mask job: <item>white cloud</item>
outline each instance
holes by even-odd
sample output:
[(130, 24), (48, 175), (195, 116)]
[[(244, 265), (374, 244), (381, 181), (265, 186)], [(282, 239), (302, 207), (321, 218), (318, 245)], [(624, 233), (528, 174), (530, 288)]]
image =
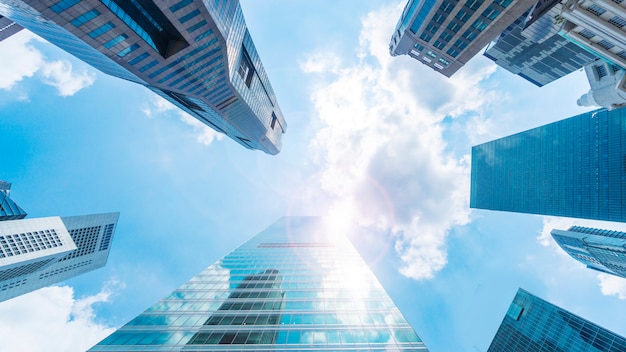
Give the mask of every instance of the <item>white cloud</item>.
[(613, 275), (603, 273), (598, 275), (599, 285), (601, 289), (602, 294), (609, 296), (617, 296), (618, 299), (622, 300), (626, 300), (626, 279), (618, 277)]
[(179, 117), (181, 121), (188, 125), (192, 126), (197, 133), (197, 141), (202, 144), (207, 145), (211, 144), (215, 140), (219, 141), (224, 139), (224, 134), (223, 134), (212, 129), (187, 113), (181, 110), (160, 96), (155, 95), (154, 98), (149, 101), (148, 105), (144, 107), (142, 111), (149, 117), (154, 117), (158, 115), (170, 112), (175, 112)]
[(80, 90), (93, 84), (95, 80), (95, 74), (84, 69), (79, 72), (74, 72), (71, 63), (65, 60), (60, 60), (52, 62), (47, 62), (43, 64), (41, 70), (44, 77), (43, 82), (56, 88), (61, 96), (71, 96)]
[[(23, 30), (18, 33), (8, 38), (0, 43), (0, 47), (3, 51), (11, 54), (0, 56), (0, 89), (10, 89), (25, 78), (34, 76), (37, 72), (41, 72), (43, 82), (56, 88), (61, 96), (70, 96), (82, 89), (92, 85), (95, 80), (95, 74), (84, 68), (78, 73), (73, 71), (71, 63), (66, 60), (53, 61), (51, 62), (47, 61), (41, 52), (32, 45), (33, 41), (44, 41), (27, 30)], [(19, 100), (27, 100), (22, 96)]]
[(23, 29), (22, 31), (6, 39), (0, 43), (1, 50), (6, 53), (11, 53), (8, 55), (0, 55), (0, 89), (10, 89), (18, 82), (27, 77), (32, 77), (41, 67), (44, 62), (42, 54), (29, 43), (37, 36)]
[[(321, 168), (319, 187), (329, 195), (331, 200), (323, 207), (330, 213), (337, 211), (352, 217), (350, 221), (392, 230), (395, 235), (395, 249), (402, 262), (401, 273), (414, 279), (431, 278), (447, 264), (446, 236), (452, 227), (467, 224), (469, 220), (469, 158), (465, 155), (456, 158), (443, 138), (442, 120), (447, 117), (455, 118), (470, 113), (479, 116), (497, 92), (483, 89), (478, 83), (493, 73), (495, 65), (474, 60), (450, 80), (408, 57), (390, 57), (387, 45), (403, 3), (371, 12), (363, 18), (358, 51), (358, 63), (334, 67), (342, 61), (335, 58), (335, 53), (313, 52), (301, 64), (302, 71), (320, 73), (319, 78), (328, 80), (313, 91), (311, 98), (315, 106), (318, 121), (313, 123), (322, 127), (311, 142), (310, 147), (314, 160)], [(335, 73), (329, 77), (323, 73)]]
[(96, 321), (93, 306), (99, 303), (109, 302), (113, 291), (122, 287), (118, 283), (110, 282), (96, 295), (79, 298), (74, 297), (73, 288), (66, 286), (57, 286), (47, 287), (0, 303), (0, 316), (11, 319), (0, 319), (0, 339), (4, 351), (52, 352), (57, 351), (83, 351), (89, 348), (114, 331), (115, 329)]

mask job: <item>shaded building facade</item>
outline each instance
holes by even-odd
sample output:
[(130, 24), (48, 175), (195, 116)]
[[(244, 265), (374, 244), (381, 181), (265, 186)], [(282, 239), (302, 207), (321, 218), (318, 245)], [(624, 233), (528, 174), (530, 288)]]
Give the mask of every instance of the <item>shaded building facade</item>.
[(409, 0), (392, 35), (389, 47), (391, 56), (408, 55), (448, 77), (452, 75), (472, 58), (489, 43), (529, 10), (537, 1), (533, 0)]
[(560, 352), (584, 351), (593, 352), (621, 352), (626, 351), (626, 339), (614, 333), (535, 296), (523, 289), (519, 289), (504, 318), (487, 352), (541, 351)]
[(484, 209), (622, 222), (626, 221), (626, 110), (622, 108), (613, 110), (596, 110), (472, 147), (470, 208)]
[(31, 31), (105, 73), (143, 85), (205, 124), (249, 149), (258, 149), (270, 154), (279, 153), (281, 146), (281, 138), (287, 126), (269, 81), (246, 26), (239, 0), (173, 0), (163, 1), (141, 0), (0, 0), (0, 15)]
[(551, 234), (560, 247), (573, 258), (584, 264), (589, 268), (621, 277), (626, 278), (626, 233), (622, 232), (576, 226), (572, 226), (567, 231), (555, 229), (551, 231)]
[(214, 351), (287, 350), (327, 351), (331, 350), (392, 351), (426, 351), (425, 347), (348, 240), (325, 223), (323, 219), (306, 217), (288, 217), (278, 221), (197, 275), (95, 346), (89, 351)]
[(10, 193), (11, 183), (0, 181), (0, 221), (22, 219), (26, 217), (27, 213), (13, 201), (10, 197)]

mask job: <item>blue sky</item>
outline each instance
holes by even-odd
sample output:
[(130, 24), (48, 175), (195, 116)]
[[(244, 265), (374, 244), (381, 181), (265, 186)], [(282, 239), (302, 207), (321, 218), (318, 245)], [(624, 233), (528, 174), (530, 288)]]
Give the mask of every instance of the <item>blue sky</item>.
[(24, 31), (0, 44), (0, 148), (3, 152), (0, 179), (13, 183), (12, 198), (33, 217), (119, 211), (121, 215), (107, 267), (77, 278), (0, 304), (0, 339), (9, 351), (72, 351), (85, 350), (282, 215), (326, 215), (335, 218), (338, 230), (348, 232), (386, 289), (431, 351), (482, 351), (486, 350), (518, 286), (618, 333), (626, 336), (626, 281), (587, 270), (559, 250), (548, 235), (549, 230), (579, 224), (626, 231), (625, 225), (468, 209), (470, 146), (587, 111), (574, 103), (589, 88), (581, 71), (540, 89), (500, 69), (479, 55), (449, 80), (408, 57), (389, 57), (387, 44), (405, 1), (364, 1), (243, 0), (242, 5), (249, 28), (289, 126), (278, 156), (246, 150), (175, 110), (143, 87), (105, 75)]

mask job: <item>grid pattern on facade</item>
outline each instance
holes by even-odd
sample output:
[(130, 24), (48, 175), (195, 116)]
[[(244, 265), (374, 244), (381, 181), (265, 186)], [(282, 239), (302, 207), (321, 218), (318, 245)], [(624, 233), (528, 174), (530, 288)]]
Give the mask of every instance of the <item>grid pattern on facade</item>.
[[(280, 149), (280, 138), (287, 127), (265, 72), (247, 32), (239, 2), (235, 0), (184, 1), (169, 3), (147, 1), (99, 0), (70, 1), (42, 0), (22, 0), (42, 15), (36, 15), (15, 6), (7, 13), (24, 26), (104, 72), (142, 84), (206, 124), (248, 148), (259, 149), (275, 155)], [(251, 75), (245, 82), (231, 70), (239, 63), (241, 52), (240, 47), (245, 49), (251, 59)], [(271, 116), (277, 116), (281, 129), (270, 128)], [(51, 20), (44, 26), (40, 23), (41, 17)]]
[(238, 351), (249, 350), (314, 351), (345, 350), (426, 351), (425, 347), (349, 242), (337, 234), (329, 234), (321, 227), (319, 218), (287, 218), (276, 223), (212, 265), (92, 348), (91, 351), (154, 351), (166, 349), (170, 351)]
[[(571, 73), (596, 60), (597, 56), (566, 39), (556, 32), (539, 42), (534, 40), (535, 36), (529, 36), (524, 30), (526, 21), (517, 21), (503, 32), (498, 39), (490, 44), (484, 53), (485, 56), (492, 60), (501, 67), (512, 73), (517, 74), (537, 86), (542, 86)], [(519, 19), (526, 19), (525, 15)], [(541, 17), (541, 21), (547, 20)], [(549, 12), (548, 16), (553, 15)]]
[(108, 250), (111, 240), (113, 233), (113, 231), (115, 224), (107, 224), (104, 229), (102, 237), (99, 248), (99, 251)]
[(68, 260), (74, 258), (90, 254), (95, 252), (98, 241), (98, 239), (102, 226), (94, 226), (90, 227), (75, 229), (70, 229), (69, 232), (77, 248), (69, 254), (62, 258), (60, 261)]
[(0, 291), (4, 291), (11, 290), (18, 287), (26, 285), (28, 282), (28, 278), (22, 278), (24, 279), (15, 280), (5, 283), (0, 284)]
[(565, 231), (555, 229), (551, 233), (555, 240), (563, 250), (575, 259), (586, 265), (589, 268), (626, 278), (626, 233), (615, 231), (574, 226)]
[(62, 242), (54, 229), (48, 229), (44, 230), (23, 233), (4, 235), (0, 236), (0, 258), (9, 257), (22, 254), (34, 252), (55, 247), (61, 246)]
[(621, 352), (626, 350), (626, 339), (558, 307), (540, 299), (525, 291), (520, 289), (515, 297), (496, 334), (487, 352), (549, 351), (554, 352), (582, 351), (607, 352)]
[(69, 265), (64, 266), (51, 270), (45, 271), (39, 274), (39, 279), (42, 279), (54, 276), (71, 271), (84, 267), (88, 266), (88, 265), (92, 264), (93, 260), (89, 259), (90, 260), (83, 261)]
[(44, 260), (35, 262), (19, 266), (4, 270), (0, 270), (0, 281), (8, 280), (11, 279), (28, 274), (30, 274), (38, 270), (47, 264), (56, 259), (57, 258), (52, 258)]
[(470, 206), (474, 208), (625, 222), (626, 218), (626, 172), (624, 155), (626, 151), (626, 109), (593, 111), (473, 147), (472, 160)]

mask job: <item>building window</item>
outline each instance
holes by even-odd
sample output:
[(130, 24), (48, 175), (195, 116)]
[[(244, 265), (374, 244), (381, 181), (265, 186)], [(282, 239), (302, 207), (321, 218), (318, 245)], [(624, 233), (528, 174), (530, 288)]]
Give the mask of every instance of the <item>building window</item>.
[(475, 31), (470, 30), (466, 30), (464, 34), (461, 36), (471, 42), (472, 40), (476, 38), (477, 34)]
[(432, 38), (433, 37), (425, 32), (420, 35), (420, 39), (421, 39), (426, 42), (429, 42)]
[(594, 66), (595, 70), (597, 74), (600, 79), (603, 77), (607, 76), (607, 72), (605, 67), (604, 65), (600, 65), (598, 66)]
[(414, 46), (414, 48), (418, 50), (418, 51), (422, 51), (426, 48), (424, 46), (418, 43), (415, 43)]
[(149, 55), (147, 52), (145, 52), (137, 56), (128, 62), (130, 65), (134, 65), (140, 62), (150, 56)]
[(461, 23), (455, 21), (451, 21), (447, 27), (447, 28), (454, 33), (455, 33), (462, 27)]
[(619, 28), (626, 26), (626, 19), (623, 18), (619, 16), (613, 16), (608, 22)]
[(429, 50), (426, 54), (431, 57), (434, 58), (438, 57), (437, 56), (435, 53)]
[(101, 14), (96, 9), (92, 9), (92, 10), (87, 12), (71, 21), (72, 24), (77, 27), (87, 22)]
[(446, 13), (450, 13), (454, 7), (454, 5), (446, 1), (445, 1), (441, 4), (440, 9)]
[(443, 49), (441, 48), (445, 47), (446, 43), (439, 40), (435, 40), (434, 44), (433, 45), (434, 47), (438, 49)]
[(614, 47), (615, 46), (611, 43), (605, 40), (602, 40), (596, 43), (596, 44), (601, 47), (608, 50)]
[(484, 0), (468, 0), (465, 5), (467, 7), (473, 10), (475, 10), (479, 8), (482, 5), (483, 1)]
[(440, 24), (441, 24), (445, 21), (446, 17), (446, 16), (440, 13), (436, 13), (432, 20), (437, 23)]
[(504, 8), (508, 7), (512, 2), (512, 0), (496, 0), (492, 3), (502, 6)]
[(430, 32), (432, 33), (436, 33), (439, 28), (439, 26), (435, 23), (432, 21), (426, 26), (425, 30)]
[(102, 35), (108, 31), (116, 27), (112, 24), (114, 23), (109, 22), (105, 24), (90, 32), (89, 35), (90, 37), (95, 39), (96, 38)]
[(458, 50), (454, 48), (450, 48), (447, 52), (447, 54), (454, 58), (456, 58), (458, 56), (459, 52)]
[(63, 0), (50, 7), (51, 10), (58, 14), (64, 11), (74, 5), (81, 1), (79, 0)]
[(586, 8), (587, 11), (592, 13), (597, 16), (601, 16), (602, 14), (606, 12), (607, 11), (603, 8), (595, 4), (591, 4), (588, 8)]
[(271, 129), (274, 129), (275, 127), (275, 123), (276, 125), (277, 118), (274, 112), (272, 112)]
[(162, 56), (165, 58), (172, 56), (189, 45), (169, 20), (154, 3), (149, 1), (129, 0), (100, 0), (106, 6), (121, 20), (139, 36)]
[(488, 23), (485, 22), (479, 19), (477, 19), (472, 25), (472, 27), (476, 29), (480, 32), (484, 30), (488, 24)]
[(591, 39), (591, 38), (595, 37), (595, 33), (587, 29), (584, 29), (577, 33), (581, 36), (587, 39)]
[(183, 0), (169, 7), (170, 11), (175, 12), (187, 6), (193, 2), (193, 0)]
[(499, 11), (494, 8), (490, 6), (482, 13), (482, 17), (483, 16), (493, 21), (500, 13)]
[(252, 79), (254, 72), (254, 67), (245, 47), (242, 46), (241, 53), (240, 61), (239, 65), (238, 72), (242, 79), (244, 80), (247, 87), (250, 87)]
[(440, 59), (439, 57), (439, 62), (440, 62), (446, 66), (447, 66), (451, 63), (449, 61), (442, 57)]
[(117, 56), (121, 58), (127, 55), (140, 47), (140, 45), (135, 43), (128, 47), (118, 52)]
[(470, 17), (470, 13), (469, 15), (468, 12), (462, 9), (456, 14), (455, 18), (456, 18), (462, 22), (464, 22)]
[(108, 49), (109, 49), (112, 47), (128, 38), (128, 36), (124, 34), (122, 34), (110, 40), (104, 44), (104, 47)]

